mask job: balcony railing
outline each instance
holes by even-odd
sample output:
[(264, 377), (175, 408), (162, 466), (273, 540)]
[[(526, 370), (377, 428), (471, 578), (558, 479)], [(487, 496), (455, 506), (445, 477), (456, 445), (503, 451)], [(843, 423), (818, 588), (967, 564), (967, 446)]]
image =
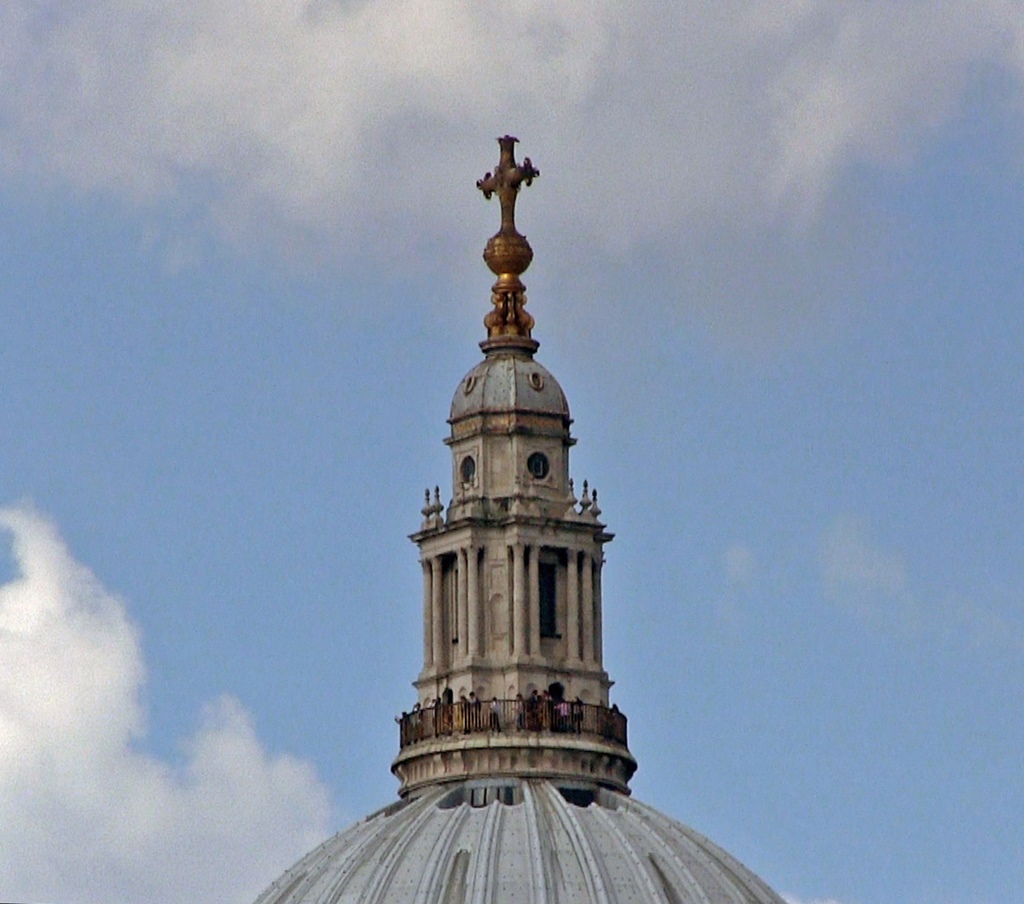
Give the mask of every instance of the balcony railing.
[(595, 736), (627, 747), (627, 719), (618, 709), (580, 702), (517, 698), (492, 701), (460, 701), (452, 703), (441, 703), (402, 714), (398, 719), (401, 749), (426, 740), (485, 733), (503, 734), (528, 733), (557, 733)]

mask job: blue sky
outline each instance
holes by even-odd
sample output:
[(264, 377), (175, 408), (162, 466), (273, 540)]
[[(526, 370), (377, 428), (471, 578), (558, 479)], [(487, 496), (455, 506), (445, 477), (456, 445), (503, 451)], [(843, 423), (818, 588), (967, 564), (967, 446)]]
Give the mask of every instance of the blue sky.
[(525, 277), (542, 361), (562, 382), (575, 417), (574, 478), (596, 484), (613, 541), (605, 570), (606, 660), (640, 766), (633, 793), (712, 837), (799, 904), (1003, 904), (1024, 885), (1024, 564), (1022, 226), (1024, 19), (1017, 3), (830, 4), (818, 2), (633, 5), (333, 2), (59, 3), (9, 0), (0, 11), (0, 405), (0, 823), (0, 899), (32, 901), (246, 901), (320, 838), (393, 799), (394, 714), (409, 705), (420, 656), (420, 576), (413, 544), (424, 486), (447, 481), (446, 418), (452, 390), (478, 359), (491, 278), (479, 255), (499, 216), (473, 186), (497, 161), (496, 135), (514, 133), (543, 175), (520, 199), (518, 221), (537, 254)]

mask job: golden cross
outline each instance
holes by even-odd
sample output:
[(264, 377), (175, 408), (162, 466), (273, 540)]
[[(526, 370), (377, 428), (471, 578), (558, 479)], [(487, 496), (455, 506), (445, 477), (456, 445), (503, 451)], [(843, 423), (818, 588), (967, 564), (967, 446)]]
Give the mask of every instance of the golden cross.
[(529, 157), (525, 157), (522, 164), (517, 164), (514, 158), (514, 146), (519, 139), (506, 135), (497, 139), (500, 146), (500, 156), (498, 165), (493, 173), (489, 172), (484, 178), (477, 181), (477, 186), (489, 201), (492, 194), (497, 193), (501, 207), (501, 225), (500, 234), (517, 234), (514, 219), (516, 198), (521, 184), (531, 185), (534, 178), (539, 177), (540, 171), (533, 166)]

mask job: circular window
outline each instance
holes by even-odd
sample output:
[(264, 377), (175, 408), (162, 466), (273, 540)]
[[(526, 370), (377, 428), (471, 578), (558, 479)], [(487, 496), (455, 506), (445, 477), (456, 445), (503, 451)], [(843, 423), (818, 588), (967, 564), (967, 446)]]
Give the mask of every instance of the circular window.
[(464, 483), (471, 483), (474, 479), (476, 468), (475, 461), (472, 456), (467, 455), (461, 460), (460, 471), (461, 478)]
[(530, 474), (536, 479), (543, 479), (549, 474), (549, 462), (546, 456), (542, 453), (538, 452), (534, 452), (527, 458), (527, 468)]

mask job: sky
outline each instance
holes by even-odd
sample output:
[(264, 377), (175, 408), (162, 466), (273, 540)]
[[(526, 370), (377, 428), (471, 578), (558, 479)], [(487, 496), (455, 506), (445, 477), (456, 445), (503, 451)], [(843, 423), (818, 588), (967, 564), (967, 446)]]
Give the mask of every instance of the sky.
[(5, 1), (0, 12), (0, 900), (65, 903), (248, 901), (318, 840), (395, 799), (396, 713), (410, 706), (421, 655), (421, 576), (413, 543), (424, 486), (450, 491), (446, 414), (458, 381), (477, 362), (492, 278), (479, 257), (499, 218), (474, 185), (497, 161), (496, 136), (512, 133), (543, 175), (520, 196), (516, 220), (536, 252), (525, 278), (541, 361), (563, 384), (575, 418), (572, 475), (597, 487), (613, 541), (604, 571), (605, 660), (639, 766), (633, 794), (716, 840), (795, 904), (1005, 904), (1024, 886), (1024, 477), (1022, 242), (1024, 238), (1024, 8), (1012, 0), (869, 2), (506, 3), (390, 0)]

